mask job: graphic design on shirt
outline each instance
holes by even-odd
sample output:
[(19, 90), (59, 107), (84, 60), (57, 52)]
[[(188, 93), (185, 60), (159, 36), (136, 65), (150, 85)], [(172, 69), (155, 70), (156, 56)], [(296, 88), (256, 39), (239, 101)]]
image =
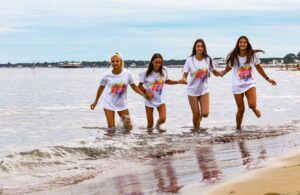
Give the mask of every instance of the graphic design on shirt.
[(112, 95), (120, 98), (125, 93), (126, 89), (126, 84), (125, 86), (124, 82), (119, 82), (121, 83), (115, 83), (111, 88), (111, 93)]
[(205, 68), (201, 69), (200, 68), (196, 70), (193, 74), (196, 79), (203, 79), (203, 80), (207, 78), (208, 74), (208, 70), (205, 66)]
[(242, 79), (246, 81), (247, 81), (247, 80), (252, 78), (252, 69), (250, 65), (249, 64), (239, 67), (238, 72), (239, 79), (242, 80)]
[(164, 84), (164, 79), (162, 78), (158, 78), (160, 79), (157, 79), (149, 85), (149, 88), (153, 94), (156, 94), (161, 95), (163, 86)]

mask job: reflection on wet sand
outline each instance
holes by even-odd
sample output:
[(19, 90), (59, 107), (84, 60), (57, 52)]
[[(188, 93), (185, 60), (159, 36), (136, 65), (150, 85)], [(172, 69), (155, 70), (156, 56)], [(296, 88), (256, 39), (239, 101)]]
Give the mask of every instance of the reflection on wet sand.
[[(240, 139), (238, 142), (238, 144), (242, 159), (242, 163), (245, 167), (247, 169), (251, 169), (256, 168), (256, 165), (250, 151), (248, 149), (246, 145), (246, 141), (244, 139)], [(267, 160), (267, 152), (264, 146), (263, 145), (259, 145), (260, 149), (261, 149), (259, 153), (258, 160), (263, 161)]]
[(196, 149), (196, 155), (199, 167), (202, 173), (202, 181), (212, 181), (212, 182), (220, 179), (221, 175), (221, 172), (218, 166), (217, 165), (214, 155), (214, 153), (211, 145), (205, 145), (207, 146), (203, 146)]
[(140, 183), (137, 176), (135, 175), (130, 174), (130, 175), (119, 176), (114, 178), (114, 181), (119, 194), (126, 194), (135, 195), (139, 195), (143, 194), (140, 185)]
[(240, 140), (239, 139), (238, 144), (240, 151), (242, 159), (242, 164), (246, 166), (246, 169), (251, 169), (251, 168), (253, 164), (253, 159), (251, 155), (251, 154), (247, 148), (245, 144), (245, 141), (244, 140)]
[(154, 172), (155, 178), (156, 178), (158, 183), (157, 187), (158, 187), (157, 191), (160, 192), (172, 192), (174, 193), (179, 191), (182, 186), (179, 186), (178, 183), (177, 176), (171, 161), (171, 158), (166, 158), (164, 159), (158, 159), (153, 162), (154, 166)]

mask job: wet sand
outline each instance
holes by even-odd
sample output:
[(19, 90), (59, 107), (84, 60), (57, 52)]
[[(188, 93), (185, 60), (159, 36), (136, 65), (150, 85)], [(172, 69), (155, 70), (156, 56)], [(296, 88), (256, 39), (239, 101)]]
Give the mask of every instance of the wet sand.
[[(206, 190), (203, 194), (212, 195), (261, 195), (300, 195), (300, 153), (295, 154), (295, 155), (281, 159), (277, 161), (270, 162), (268, 167), (261, 169), (252, 171), (248, 173), (229, 181), (222, 183), (216, 185)], [(198, 194), (195, 191), (190, 194)]]
[(232, 142), (206, 143), (195, 144), (192, 149), (183, 153), (168, 154), (160, 155), (154, 155), (144, 160), (140, 160), (128, 159), (118, 160), (118, 164), (114, 164), (111, 160), (109, 166), (102, 172), (97, 173), (97, 169), (104, 165), (99, 163), (96, 167), (90, 167), (90, 176), (86, 170), (84, 174), (80, 174), (73, 178), (57, 178), (58, 180), (29, 189), (4, 189), (2, 193), (9, 194), (16, 194), (14, 192), (34, 194), (113, 194), (117, 195), (122, 194), (164, 194), (168, 193), (191, 194), (207, 194), (203, 191), (221, 181), (227, 181), (240, 175), (253, 170), (259, 170), (263, 167), (269, 166), (269, 163), (281, 156), (299, 151), (300, 147), (300, 132), (295, 132), (282, 135), (251, 140), (248, 140), (243, 137), (239, 139), (228, 139)]

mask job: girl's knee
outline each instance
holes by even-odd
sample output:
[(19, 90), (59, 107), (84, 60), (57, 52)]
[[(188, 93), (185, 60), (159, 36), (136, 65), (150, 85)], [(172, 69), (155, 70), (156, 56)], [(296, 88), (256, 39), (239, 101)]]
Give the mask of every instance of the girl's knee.
[(249, 103), (248, 105), (250, 109), (255, 109), (256, 108), (256, 104), (254, 103)]
[(237, 112), (241, 114), (243, 114), (245, 112), (245, 108), (243, 107), (238, 107), (238, 111)]
[(193, 113), (193, 118), (196, 119), (200, 118), (201, 117), (200, 113)]
[(166, 121), (166, 117), (161, 117), (160, 119), (160, 123), (165, 123)]
[(202, 113), (201, 116), (205, 118), (207, 118), (209, 116), (209, 112), (204, 112), (206, 113)]

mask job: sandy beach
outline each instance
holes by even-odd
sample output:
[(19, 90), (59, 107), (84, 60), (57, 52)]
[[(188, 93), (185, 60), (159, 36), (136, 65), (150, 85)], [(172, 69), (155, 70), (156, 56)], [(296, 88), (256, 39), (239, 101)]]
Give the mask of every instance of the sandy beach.
[(227, 181), (213, 186), (205, 191), (204, 194), (211, 195), (261, 195), (300, 195), (300, 153), (295, 154), (295, 155), (283, 158), (277, 161), (270, 162), (269, 166), (265, 168), (260, 169), (249, 172), (232, 180)]

